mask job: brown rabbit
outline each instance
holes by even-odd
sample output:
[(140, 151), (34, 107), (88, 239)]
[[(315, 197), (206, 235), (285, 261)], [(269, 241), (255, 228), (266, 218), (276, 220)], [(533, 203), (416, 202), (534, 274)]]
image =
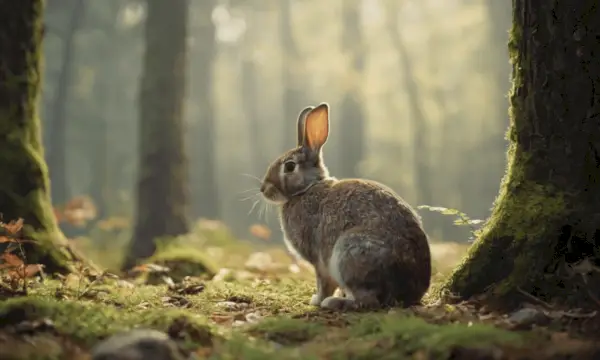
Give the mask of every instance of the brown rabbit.
[[(315, 107), (308, 107), (300, 113), (297, 124), (297, 147), (284, 153), (269, 166), (261, 186), (261, 192), (268, 201), (279, 205), (280, 220), (288, 249), (312, 264), (317, 274), (317, 291), (309, 304), (337, 310), (403, 305), (408, 306), (418, 304), (430, 285), (431, 265), (429, 243), (418, 215), (408, 204), (390, 189), (374, 181), (355, 179), (338, 180), (330, 176), (323, 161), (322, 148), (329, 135), (329, 107), (325, 102)], [(338, 285), (345, 297), (333, 296)]]

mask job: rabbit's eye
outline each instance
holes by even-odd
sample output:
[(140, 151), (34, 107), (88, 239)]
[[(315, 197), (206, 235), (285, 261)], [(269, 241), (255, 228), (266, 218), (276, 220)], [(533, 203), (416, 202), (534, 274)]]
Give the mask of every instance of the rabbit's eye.
[(294, 171), (296, 166), (296, 163), (292, 161), (288, 161), (284, 163), (284, 171), (285, 173), (289, 173)]

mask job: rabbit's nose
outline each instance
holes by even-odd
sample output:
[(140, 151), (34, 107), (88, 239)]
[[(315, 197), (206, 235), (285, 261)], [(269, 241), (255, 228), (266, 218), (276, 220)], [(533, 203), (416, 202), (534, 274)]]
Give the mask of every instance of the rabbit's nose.
[(261, 183), (260, 192), (263, 193), (264, 193), (264, 192), (266, 188), (266, 186), (264, 182), (262, 185)]

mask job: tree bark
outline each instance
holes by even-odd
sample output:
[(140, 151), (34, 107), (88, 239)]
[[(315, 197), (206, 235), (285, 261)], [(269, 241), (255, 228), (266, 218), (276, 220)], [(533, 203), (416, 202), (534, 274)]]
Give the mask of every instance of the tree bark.
[(34, 240), (23, 245), (27, 264), (44, 264), (48, 273), (70, 271), (69, 261), (75, 259), (56, 223), (50, 203), (48, 172), (43, 155), (37, 106), (40, 87), (41, 73), (40, 60), (41, 56), (43, 0), (0, 0), (0, 175), (0, 210), (3, 222), (23, 218), (25, 222), (24, 237)]
[(49, 139), (50, 143), (48, 162), (51, 178), (51, 195), (53, 203), (62, 204), (68, 201), (70, 197), (67, 176), (67, 163), (66, 159), (67, 153), (67, 105), (69, 98), (69, 91), (71, 84), (71, 80), (73, 69), (75, 50), (75, 36), (85, 13), (86, 5), (86, 0), (77, 0), (72, 11), (71, 17), (63, 39), (62, 61), (57, 85), (52, 108), (50, 125), (51, 135)]
[(310, 104), (304, 103), (304, 94), (299, 83), (299, 79), (301, 72), (302, 59), (293, 35), (292, 14), (290, 0), (280, 0), (280, 24), (279, 22), (281, 48), (283, 61), (282, 68), (283, 104), (282, 149), (288, 149), (296, 146), (296, 129), (295, 122), (299, 113), (302, 109)]
[(429, 160), (430, 162), (430, 155), (428, 140), (428, 120), (421, 103), (421, 92), (414, 75), (412, 60), (398, 29), (398, 2), (392, 1), (389, 13), (390, 15), (388, 26), (389, 31), (393, 45), (400, 59), (400, 68), (404, 83), (404, 88), (406, 92), (410, 111), (411, 125), (413, 137), (413, 155), (414, 179), (417, 192), (417, 201), (421, 204), (432, 205), (432, 189)]
[(217, 178), (216, 147), (216, 128), (213, 104), (213, 66), (216, 55), (215, 28), (211, 16), (214, 5), (214, 0), (204, 0), (193, 3), (194, 11), (197, 15), (194, 22), (196, 30), (193, 35), (195, 36), (194, 59), (192, 66), (192, 75), (194, 80), (191, 87), (194, 101), (198, 104), (198, 118), (190, 132), (194, 136), (189, 143), (190, 150), (199, 160), (191, 166), (190, 180), (194, 187), (192, 209), (193, 216), (211, 219), (219, 219), (220, 213)]
[(364, 156), (365, 146), (364, 147), (365, 116), (361, 102), (361, 96), (362, 84), (361, 79), (365, 65), (365, 52), (360, 20), (360, 1), (346, 0), (343, 3), (343, 26), (342, 49), (350, 58), (350, 75), (353, 80), (343, 96), (340, 109), (340, 117), (343, 121), (344, 125), (340, 127), (339, 146), (338, 166), (336, 175), (343, 178), (359, 177), (357, 167)]
[(187, 160), (184, 151), (184, 141), (183, 106), (185, 94), (185, 78), (187, 67), (187, 46), (188, 0), (147, 0), (147, 16), (145, 26), (145, 35), (146, 47), (143, 60), (143, 72), (140, 91), (140, 133), (136, 220), (132, 243), (124, 264), (125, 270), (135, 265), (136, 261), (151, 256), (156, 248), (155, 239), (180, 235), (188, 232), (187, 216), (188, 186)]
[(97, 223), (108, 215), (109, 200), (109, 192), (113, 188), (110, 175), (111, 169), (108, 158), (111, 139), (109, 128), (110, 109), (115, 103), (116, 90), (111, 83), (111, 79), (117, 71), (118, 51), (118, 37), (117, 24), (118, 16), (121, 6), (118, 0), (114, 0), (107, 4), (109, 12), (109, 19), (103, 29), (105, 37), (102, 42), (102, 49), (107, 56), (95, 65), (98, 76), (94, 85), (95, 101), (99, 106), (99, 112), (93, 124), (94, 138), (90, 148), (90, 159), (93, 163), (90, 187), (90, 194), (94, 200), (97, 211), (96, 218), (88, 222), (87, 231), (91, 230)]
[(513, 25), (509, 47), (513, 67), (510, 116), (508, 168), (491, 216), (463, 263), (457, 267), (443, 288), (463, 299), (486, 294), (508, 306), (518, 301), (518, 294), (526, 292), (546, 301), (581, 306), (591, 303), (600, 296), (599, 272), (590, 267), (600, 265), (600, 179), (600, 91), (600, 63), (597, 58), (600, 53), (600, 8), (594, 0), (558, 1), (513, 0)]

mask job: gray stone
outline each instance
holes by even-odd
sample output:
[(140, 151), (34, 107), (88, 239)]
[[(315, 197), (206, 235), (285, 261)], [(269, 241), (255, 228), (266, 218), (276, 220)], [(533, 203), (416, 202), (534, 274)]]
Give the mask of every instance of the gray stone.
[(169, 338), (167, 334), (159, 331), (148, 329), (137, 329), (113, 335), (98, 344), (92, 349), (92, 360), (99, 360), (182, 360), (186, 358), (180, 352), (175, 342)]

